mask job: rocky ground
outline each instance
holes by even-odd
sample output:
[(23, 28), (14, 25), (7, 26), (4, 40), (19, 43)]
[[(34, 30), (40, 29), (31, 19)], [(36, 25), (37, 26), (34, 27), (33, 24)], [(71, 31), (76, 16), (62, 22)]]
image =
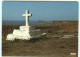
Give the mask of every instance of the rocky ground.
[[(46, 37), (42, 37), (37, 39), (31, 39), (30, 41), (22, 40), (16, 40), (12, 42), (6, 40), (7, 33), (8, 34), (13, 32), (13, 29), (17, 29), (20, 27), (16, 25), (3, 25), (2, 28), (2, 55), (5, 56), (42, 56), (57, 57), (77, 57), (78, 51), (78, 22), (76, 21), (74, 22), (68, 22), (55, 24), (41, 25), (36, 25), (32, 26), (35, 27), (37, 29), (41, 29), (41, 31), (46, 33)], [(76, 53), (76, 55), (71, 55), (71, 53)], [(67, 36), (64, 35), (69, 35)]]

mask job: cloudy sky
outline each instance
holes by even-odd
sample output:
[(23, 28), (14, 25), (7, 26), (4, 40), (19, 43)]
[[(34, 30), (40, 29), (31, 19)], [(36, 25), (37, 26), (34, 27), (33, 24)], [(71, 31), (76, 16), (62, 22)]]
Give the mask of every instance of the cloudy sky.
[(29, 13), (33, 14), (32, 15), (32, 16), (28, 19), (33, 21), (38, 20), (43, 20), (47, 21), (56, 20), (63, 20), (61, 21), (66, 20), (78, 20), (78, 2), (3, 2), (2, 7), (2, 19), (5, 20), (24, 20), (25, 18), (21, 15), (24, 14), (26, 10), (29, 10)]

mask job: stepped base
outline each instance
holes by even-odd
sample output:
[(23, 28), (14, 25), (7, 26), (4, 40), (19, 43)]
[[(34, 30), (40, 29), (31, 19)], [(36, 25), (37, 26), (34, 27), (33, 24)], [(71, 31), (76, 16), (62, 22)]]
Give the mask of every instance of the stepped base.
[[(42, 33), (40, 29), (37, 29), (36, 31), (35, 27), (29, 27), (29, 26), (28, 27), (27, 26), (20, 26), (19, 29), (14, 29), (14, 30), (12, 34), (9, 34), (7, 35), (7, 39), (6, 40), (11, 40), (11, 41), (14, 41), (15, 39), (21, 39), (21, 40), (30, 40), (31, 38), (39, 38), (40, 36), (44, 36), (45, 35), (45, 33)], [(19, 30), (20, 29), (20, 30)]]

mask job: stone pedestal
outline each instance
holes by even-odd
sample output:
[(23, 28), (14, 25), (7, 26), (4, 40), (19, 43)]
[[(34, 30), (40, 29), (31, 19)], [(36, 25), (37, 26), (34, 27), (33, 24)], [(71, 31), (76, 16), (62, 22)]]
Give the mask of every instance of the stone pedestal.
[(41, 36), (44, 36), (45, 34), (46, 33), (42, 33), (40, 29), (37, 29), (36, 31), (35, 27), (25, 26), (20, 26), (19, 29), (14, 29), (13, 33), (7, 35), (7, 39), (6, 40), (14, 41), (16, 39), (26, 40), (30, 40), (32, 38), (37, 38)]

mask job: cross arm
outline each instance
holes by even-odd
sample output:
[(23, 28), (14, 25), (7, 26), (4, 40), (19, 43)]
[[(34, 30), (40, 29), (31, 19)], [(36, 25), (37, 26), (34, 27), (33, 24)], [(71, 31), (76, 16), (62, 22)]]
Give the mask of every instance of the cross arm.
[(26, 14), (22, 14), (22, 16), (26, 16)]
[(28, 14), (28, 16), (32, 16), (32, 14)]

